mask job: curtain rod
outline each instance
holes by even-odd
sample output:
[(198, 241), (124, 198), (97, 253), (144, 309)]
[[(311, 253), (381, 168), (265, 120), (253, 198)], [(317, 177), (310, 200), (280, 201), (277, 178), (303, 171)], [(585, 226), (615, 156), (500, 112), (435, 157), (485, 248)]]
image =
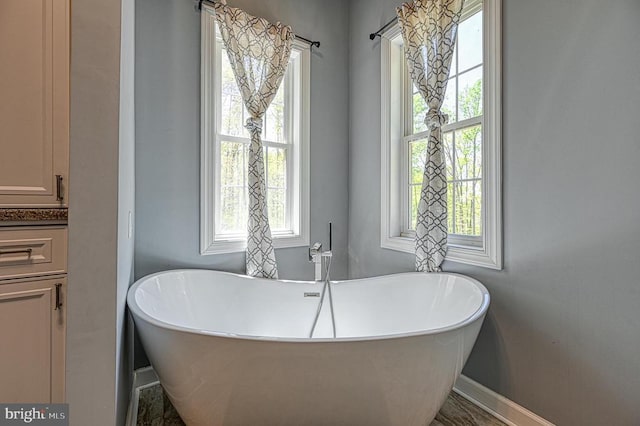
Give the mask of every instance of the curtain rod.
[(377, 31), (369, 35), (370, 40), (374, 40), (377, 37), (381, 37), (381, 33), (391, 26), (392, 24), (396, 23), (398, 19), (397, 16), (390, 21)]
[[(316, 41), (310, 40), (304, 37), (297, 35), (294, 34), (295, 38), (299, 40), (301, 40), (307, 43), (312, 47), (320, 47), (320, 41)], [(201, 11), (202, 9), (202, 4), (205, 3), (212, 5), (216, 2), (208, 0), (207, 0), (198, 0), (198, 2), (197, 9)]]

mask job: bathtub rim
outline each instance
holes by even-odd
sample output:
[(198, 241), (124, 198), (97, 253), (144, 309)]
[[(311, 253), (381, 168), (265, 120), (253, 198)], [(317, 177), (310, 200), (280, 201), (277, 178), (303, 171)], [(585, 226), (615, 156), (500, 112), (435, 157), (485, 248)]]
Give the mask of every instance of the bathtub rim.
[[(197, 272), (207, 272), (238, 277), (246, 279), (260, 279), (237, 273), (199, 268), (183, 268), (158, 272), (147, 275), (135, 281), (129, 288), (127, 294), (127, 305), (134, 318), (139, 318), (150, 324), (163, 329), (199, 335), (242, 340), (265, 342), (300, 343), (324, 343), (357, 342), (396, 339), (441, 334), (463, 328), (484, 317), (490, 304), (490, 295), (486, 287), (479, 281), (466, 275), (452, 272), (403, 272), (356, 279), (331, 281), (333, 285), (350, 282), (378, 279), (399, 275), (407, 275), (428, 274), (457, 276), (470, 281), (481, 291), (482, 301), (477, 310), (465, 319), (447, 326), (425, 330), (372, 336), (325, 338), (293, 337), (281, 337), (246, 335), (203, 329), (184, 327), (158, 319), (146, 313), (137, 303), (135, 299), (136, 290), (147, 281), (161, 275), (172, 273)], [(277, 279), (280, 282), (310, 284), (315, 281), (289, 280)]]

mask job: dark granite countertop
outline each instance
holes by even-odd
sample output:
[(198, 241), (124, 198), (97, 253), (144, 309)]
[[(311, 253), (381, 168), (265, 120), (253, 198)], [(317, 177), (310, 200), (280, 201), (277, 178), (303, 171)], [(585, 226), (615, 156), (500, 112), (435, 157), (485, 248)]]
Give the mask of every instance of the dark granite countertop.
[(27, 223), (50, 222), (63, 223), (68, 221), (68, 208), (0, 208), (0, 226), (16, 223)]

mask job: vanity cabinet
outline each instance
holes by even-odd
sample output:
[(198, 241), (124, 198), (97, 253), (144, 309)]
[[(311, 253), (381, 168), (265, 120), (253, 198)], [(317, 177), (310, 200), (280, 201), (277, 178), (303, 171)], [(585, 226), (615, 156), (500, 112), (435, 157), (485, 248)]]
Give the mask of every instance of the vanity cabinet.
[[(15, 218), (0, 224), (0, 402), (43, 403), (65, 402), (65, 357), (67, 245), (67, 226), (47, 225), (64, 213), (65, 220), (68, 203), (69, 141), (69, 124), (70, 0), (0, 0), (0, 128), (0, 220), (8, 215)], [(33, 221), (34, 214), (39, 219), (40, 223)], [(26, 223), (33, 226), (13, 226)]]
[(68, 197), (65, 190), (68, 186), (69, 106), (69, 0), (1, 0), (0, 5), (0, 108), (0, 207), (67, 207)]
[(51, 403), (64, 401), (66, 307), (65, 302), (66, 286), (67, 230), (64, 226), (31, 226), (27, 227), (0, 227), (0, 400), (4, 403), (18, 402)]

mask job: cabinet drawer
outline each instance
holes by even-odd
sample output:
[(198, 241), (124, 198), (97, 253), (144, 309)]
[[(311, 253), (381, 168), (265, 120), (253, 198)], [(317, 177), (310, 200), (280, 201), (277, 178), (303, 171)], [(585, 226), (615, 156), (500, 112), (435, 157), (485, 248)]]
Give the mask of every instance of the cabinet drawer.
[(0, 280), (5, 279), (24, 277), (66, 273), (67, 245), (67, 230), (63, 227), (45, 227), (41, 228), (12, 228), (0, 229)]

